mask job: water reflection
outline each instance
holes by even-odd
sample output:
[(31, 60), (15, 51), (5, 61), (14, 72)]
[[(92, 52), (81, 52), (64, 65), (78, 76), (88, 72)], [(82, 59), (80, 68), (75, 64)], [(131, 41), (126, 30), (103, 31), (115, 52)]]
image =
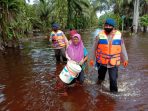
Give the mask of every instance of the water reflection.
[[(3, 111), (39, 111), (108, 111), (143, 110), (147, 110), (148, 96), (147, 97), (148, 87), (147, 89), (148, 81), (148, 65), (147, 63), (148, 59), (147, 44), (148, 40), (146, 35), (139, 34), (141, 35), (133, 35), (133, 37), (127, 37), (130, 35), (124, 35), (127, 49), (129, 56), (129, 65), (127, 69), (121, 67), (119, 70), (119, 77), (118, 81), (119, 93), (117, 94), (111, 94), (109, 91), (109, 82), (107, 77), (101, 88), (96, 84), (97, 78), (97, 71), (93, 70), (89, 66), (86, 72), (84, 85), (80, 86), (70, 87), (68, 90), (68, 97), (62, 97), (59, 91), (53, 90), (56, 83), (56, 78), (64, 67), (64, 64), (56, 64), (56, 60), (54, 58), (54, 51), (47, 46), (47, 40), (39, 40), (41, 39), (26, 42), (23, 50), (8, 49), (4, 55), (0, 55), (0, 110)], [(89, 52), (91, 51), (92, 45), (93, 40), (91, 34), (85, 33), (81, 35), (85, 45)]]

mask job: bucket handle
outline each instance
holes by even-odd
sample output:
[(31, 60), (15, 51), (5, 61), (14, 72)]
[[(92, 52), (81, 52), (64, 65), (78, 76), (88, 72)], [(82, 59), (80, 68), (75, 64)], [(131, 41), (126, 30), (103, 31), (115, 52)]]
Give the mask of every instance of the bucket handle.
[[(69, 70), (68, 66), (66, 64), (66, 68), (67, 68), (69, 72), (73, 73), (73, 72)], [(78, 72), (78, 74), (73, 78), (77, 78), (79, 74)]]

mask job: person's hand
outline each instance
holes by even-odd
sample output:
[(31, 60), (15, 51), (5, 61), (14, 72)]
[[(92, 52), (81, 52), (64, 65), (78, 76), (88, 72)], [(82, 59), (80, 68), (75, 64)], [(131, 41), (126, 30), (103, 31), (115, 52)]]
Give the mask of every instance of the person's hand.
[(66, 51), (65, 54), (68, 61), (71, 61), (72, 60), (68, 55)]
[(75, 64), (79, 64), (75, 61), (74, 62), (71, 58), (71, 60), (68, 61)]
[(79, 63), (79, 65), (83, 65), (84, 61), (84, 59), (82, 59)]
[(89, 64), (91, 67), (94, 66), (94, 61), (91, 59), (89, 63)]
[(124, 61), (123, 64), (124, 67), (127, 67), (128, 65), (128, 61)]
[(67, 57), (68, 62), (69, 61), (71, 61), (73, 60), (69, 57)]

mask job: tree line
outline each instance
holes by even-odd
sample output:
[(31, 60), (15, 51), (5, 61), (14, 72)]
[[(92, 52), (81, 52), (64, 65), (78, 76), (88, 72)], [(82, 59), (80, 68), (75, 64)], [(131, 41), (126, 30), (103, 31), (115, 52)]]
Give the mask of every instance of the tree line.
[[(144, 31), (146, 31), (148, 24), (148, 0), (36, 0), (34, 4), (32, 5), (26, 3), (26, 0), (1, 0), (0, 3), (0, 45), (6, 47), (7, 47), (11, 40), (12, 46), (17, 46), (18, 43), (20, 38), (28, 37), (29, 32), (32, 32), (32, 30), (37, 29), (43, 31), (41, 32), (47, 33), (51, 27), (51, 23), (57, 22), (59, 23), (61, 28), (64, 29), (68, 29), (72, 28), (79, 29), (93, 28), (104, 25), (103, 24), (103, 22), (107, 17), (111, 17), (116, 19), (117, 23), (117, 27), (121, 29), (123, 20), (124, 22), (124, 30), (133, 25), (135, 26), (135, 32), (137, 32), (139, 24), (141, 26), (142, 26)], [(98, 19), (96, 15), (97, 10), (98, 11), (100, 12), (104, 11), (106, 13), (103, 15)]]

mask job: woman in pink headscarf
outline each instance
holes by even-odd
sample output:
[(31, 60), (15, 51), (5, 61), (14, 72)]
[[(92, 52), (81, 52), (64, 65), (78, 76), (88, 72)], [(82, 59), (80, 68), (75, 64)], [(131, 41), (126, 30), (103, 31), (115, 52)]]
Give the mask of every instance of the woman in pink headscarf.
[[(75, 34), (77, 34), (77, 30), (73, 29), (70, 29), (69, 36), (70, 34), (70, 38), (73, 38), (71, 37)], [(71, 42), (73, 41), (69, 40), (69, 44), (73, 43)]]
[(82, 70), (79, 75), (78, 78), (75, 79), (77, 80), (81, 83), (83, 83), (84, 79), (84, 70), (83, 72), (84, 68), (85, 63), (84, 65), (84, 63), (87, 61), (88, 57), (88, 53), (85, 47), (84, 46), (82, 41), (81, 38), (80, 34), (77, 33), (75, 34), (71, 37), (71, 44), (67, 47), (66, 52), (66, 56), (68, 60), (71, 60), (77, 62), (82, 68)]
[(75, 34), (77, 34), (77, 31), (75, 29), (71, 29), (69, 33), (71, 37)]

